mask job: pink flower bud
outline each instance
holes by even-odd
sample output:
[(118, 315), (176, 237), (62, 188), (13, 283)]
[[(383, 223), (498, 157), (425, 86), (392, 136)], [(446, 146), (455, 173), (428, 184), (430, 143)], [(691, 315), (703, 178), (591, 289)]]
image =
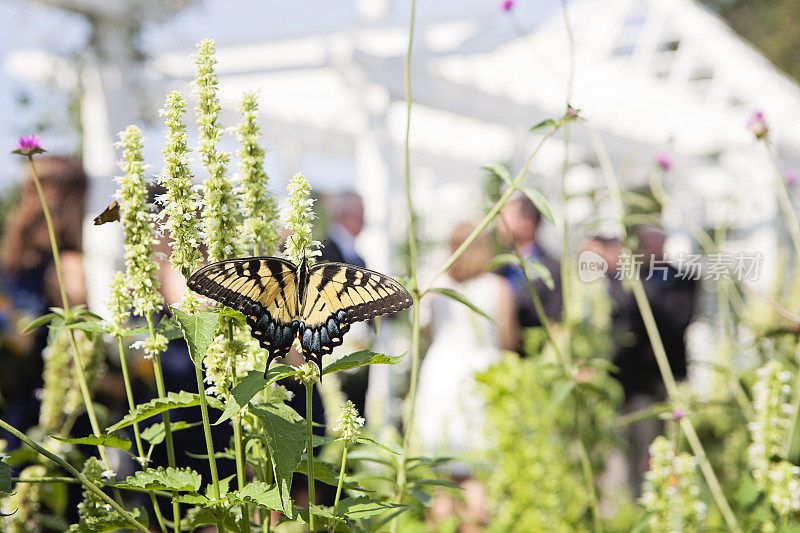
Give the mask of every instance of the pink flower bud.
[(29, 136), (21, 136), (18, 141), (16, 148), (12, 152), (12, 153), (30, 157), (35, 154), (41, 153), (46, 151), (41, 146), (39, 142), (38, 135), (31, 135)]
[(769, 131), (769, 128), (767, 124), (762, 111), (755, 111), (750, 117), (746, 125), (749, 130), (753, 132), (757, 139), (762, 139), (766, 137)]

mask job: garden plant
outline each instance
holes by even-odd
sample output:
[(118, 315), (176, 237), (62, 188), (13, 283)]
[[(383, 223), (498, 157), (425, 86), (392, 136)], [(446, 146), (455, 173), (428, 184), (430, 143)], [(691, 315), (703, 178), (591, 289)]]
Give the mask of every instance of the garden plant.
[[(635, 278), (626, 281), (644, 322), (668, 398), (646, 411), (620, 415), (621, 390), (613, 377), (608, 298), (597, 285), (579, 283), (569, 253), (572, 228), (566, 219), (557, 220), (544, 196), (528, 180), (540, 148), (561, 134), (567, 152), (570, 127), (586, 127), (595, 147), (623, 249), (629, 253), (636, 246), (630, 230), (642, 222), (599, 137), (572, 105), (568, 86), (563, 115), (531, 126), (537, 143), (514, 175), (502, 164), (485, 162), (494, 193), (473, 234), (425, 280), (421, 279), (408, 138), (412, 125), (412, 54), (414, 38), (414, 4), (412, 0), (405, 69), (406, 137), (404, 158), (408, 255), (404, 283), (414, 303), (408, 312), (408, 353), (385, 354), (362, 350), (320, 365), (267, 364), (267, 354), (251, 336), (242, 314), (187, 291), (181, 302), (167, 309), (159, 291), (157, 243), (169, 243), (169, 263), (187, 279), (206, 262), (279, 254), (278, 200), (268, 186), (255, 93), (242, 96), (235, 154), (223, 152), (213, 40), (198, 43), (195, 78), (197, 147), (188, 146), (186, 97), (177, 91), (167, 95), (164, 106), (165, 146), (154, 178), (143, 158), (143, 133), (134, 125), (119, 133), (121, 174), (116, 195), (125, 244), (125, 271), (117, 273), (108, 289), (109, 317), (69, 303), (61, 275), (58, 246), (35, 166), (44, 149), (36, 136), (21, 138), (15, 152), (28, 160), (48, 224), (62, 305), (27, 325), (27, 331), (48, 328), (40, 423), (26, 434), (0, 419), (0, 426), (24, 444), (8, 456), (0, 449), (0, 531), (21, 532), (49, 529), (76, 531), (190, 531), (209, 525), (221, 531), (416, 531), (430, 528), (425, 511), (442, 490), (458, 498), (460, 489), (438, 469), (449, 458), (419, 456), (414, 441), (415, 395), (424, 342), (421, 306), (434, 295), (454, 300), (480, 314), (480, 304), (436, 284), (481, 232), (492, 230), (504, 206), (516, 193), (530, 197), (545, 219), (563, 231), (561, 266), (564, 314), (559, 322), (548, 321), (533, 285), (538, 278), (551, 283), (552, 273), (515, 253), (497, 255), (493, 265), (517, 264), (523, 271), (543, 327), (527, 332), (524, 359), (513, 353), (476, 378), (486, 399), (488, 448), (474, 459), (476, 476), (485, 485), (490, 509), (486, 528), (491, 531), (800, 531), (800, 460), (798, 372), (800, 317), (790, 311), (800, 306), (800, 229), (782, 169), (775, 166), (782, 220), (793, 250), (774, 295), (761, 295), (744, 282), (719, 278), (711, 287), (718, 305), (713, 397), (699, 399), (674, 378), (642, 281)], [(401, 431), (370, 434), (352, 403), (341, 404), (339, 418), (323, 437), (314, 433), (311, 390), (324, 376), (365, 365), (395, 365), (408, 363), (409, 375)], [(602, 480), (609, 452), (621, 448), (619, 433), (627, 425), (646, 418), (661, 418), (666, 432), (651, 443), (649, 468), (638, 500), (610, 492)], [(313, 239), (314, 205), (310, 180), (298, 173), (289, 180), (286, 257), (298, 264), (303, 257), (314, 258), (319, 243)], [(106, 346), (113, 346), (124, 380), (128, 413), (113, 421), (93, 401), (93, 386), (105, 363)], [(166, 389), (162, 357), (169, 343), (182, 339), (195, 370), (196, 387), (191, 390)], [(210, 480), (180, 464), (182, 453), (172, 436), (195, 426), (203, 429)], [(151, 367), (157, 394), (146, 403), (134, 403), (131, 354), (141, 354)], [(668, 208), (681, 212), (662, 183), (670, 162), (663, 157), (653, 163), (650, 192), (653, 213)], [(704, 228), (684, 220), (704, 254), (725, 250), (725, 228)], [(748, 125), (757, 148), (772, 153), (767, 118), (756, 112)], [(66, 488), (79, 483), (83, 492), (77, 524), (65, 523)], [(306, 389), (303, 417), (287, 404), (291, 393), (278, 381), (296, 378)], [(113, 471), (109, 452), (130, 454), (139, 469), (125, 478)], [(314, 505), (317, 482), (336, 488), (332, 506)], [(292, 498), (295, 474), (304, 474), (309, 504)], [(189, 162), (195, 156), (203, 166), (202, 187), (195, 186)], [(230, 424), (233, 436), (224, 442), (212, 438), (213, 426)], [(92, 434), (73, 435), (75, 419), (86, 414)], [(175, 413), (198, 406), (201, 419), (187, 421)], [(219, 465), (224, 461), (236, 466), (234, 476), (220, 478)], [(153, 452), (163, 446), (167, 465), (153, 466)], [(751, 357), (751, 366), (733, 365), (742, 353)], [(162, 192), (151, 203), (147, 195), (157, 184)], [(232, 178), (234, 160), (238, 165), (238, 180)], [(569, 171), (566, 153), (562, 177)]]

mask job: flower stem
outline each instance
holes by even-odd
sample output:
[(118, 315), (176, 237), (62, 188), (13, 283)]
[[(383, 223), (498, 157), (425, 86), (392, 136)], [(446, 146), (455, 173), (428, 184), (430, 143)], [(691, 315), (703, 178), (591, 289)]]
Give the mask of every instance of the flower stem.
[(315, 502), (314, 469), (313, 436), (312, 399), (314, 382), (309, 380), (305, 385), (306, 393), (306, 413), (307, 435), (308, 439), (306, 452), (307, 456), (308, 500), (309, 527), (311, 532), (315, 531), (315, 520), (312, 508)]
[[(341, 465), (335, 498), (333, 508), (333, 514), (335, 518), (337, 514), (338, 505), (340, 498), (343, 486), (343, 482), (345, 475), (346, 462), (348, 447), (347, 449), (347, 444), (345, 441), (344, 448), (342, 454)], [(333, 532), (335, 524), (335, 519), (333, 519), (329, 528), (329, 533)]]
[[(168, 411), (162, 412), (162, 419), (164, 424), (168, 463), (169, 467), (176, 467), (175, 458), (174, 444), (172, 438), (170, 417)], [(158, 394), (160, 398), (166, 398), (166, 392), (163, 377), (163, 373), (160, 361), (160, 355), (156, 350), (152, 357), (155, 377)], [(173, 510), (173, 528), (176, 533), (180, 533), (180, 509), (179, 504), (176, 500), (178, 492), (174, 492), (172, 504)], [(156, 333), (152, 313), (146, 313), (150, 337), (156, 339)]]
[[(44, 213), (59, 289), (63, 307), (66, 314), (71, 317), (71, 313), (66, 313), (70, 309), (60, 262), (60, 256), (51, 215), (37, 171), (33, 162), (33, 157), (29, 155), (28, 160), (36, 190)], [(83, 359), (80, 354), (74, 335), (74, 330), (70, 329), (68, 333), (72, 352), (72, 356), (84, 405), (95, 437), (101, 435), (83, 368)], [(110, 469), (110, 463), (103, 447), (98, 445), (98, 452), (105, 463), (106, 467)]]
[(778, 182), (778, 199), (780, 207), (786, 221), (787, 228), (796, 254), (796, 268), (800, 268), (800, 224), (794, 211), (792, 205), (783, 177), (771, 146), (766, 136), (764, 142), (769, 158), (775, 172), (776, 178)]
[[(210, 427), (207, 402), (205, 396), (205, 389), (203, 385), (203, 379), (201, 367), (201, 363), (195, 363), (195, 369), (196, 379), (200, 401), (201, 413), (208, 458), (212, 479), (212, 487), (215, 500), (219, 500), (221, 492), (219, 486), (219, 481), (213, 444)], [(223, 533), (226, 531), (221, 520), (217, 521), (219, 532)]]
[[(123, 344), (122, 337), (117, 337), (119, 356), (129, 409), (133, 410), (135, 406), (132, 391), (126, 358)], [(164, 533), (166, 532), (166, 528), (160, 508), (153, 491), (148, 491), (160, 529)], [(145, 457), (144, 451), (139, 428), (138, 423), (134, 421), (133, 427), (137, 449), (138, 457), (141, 458)]]
[(72, 466), (66, 461), (32, 440), (23, 433), (1, 419), (0, 420), (0, 427), (11, 433), (35, 451), (59, 465), (80, 481), (86, 488), (102, 499), (114, 509), (122, 517), (130, 522), (135, 529), (144, 533), (149, 533), (148, 529), (131, 515), (115, 501), (107, 495), (90, 480)]
[[(245, 462), (244, 451), (242, 443), (242, 424), (240, 416), (235, 416), (233, 423), (234, 437), (235, 457), (238, 489), (242, 490), (246, 484), (245, 469)], [(250, 516), (249, 505), (245, 503), (242, 506), (242, 529), (243, 533), (247, 533), (249, 529)], [(228, 319), (226, 326), (225, 333), (229, 342), (233, 340), (233, 326), (232, 319)], [(234, 385), (237, 379), (235, 358), (231, 359), (231, 369)]]

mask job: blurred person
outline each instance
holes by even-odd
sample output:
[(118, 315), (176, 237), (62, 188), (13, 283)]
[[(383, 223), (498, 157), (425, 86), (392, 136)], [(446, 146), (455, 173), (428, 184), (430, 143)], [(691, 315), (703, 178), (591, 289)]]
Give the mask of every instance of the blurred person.
[[(2, 307), (2, 343), (0, 347), (0, 368), (13, 370), (0, 373), (0, 417), (22, 431), (37, 424), (40, 404), (35, 392), (42, 386), (43, 359), (41, 354), (47, 343), (47, 328), (38, 328), (33, 334), (23, 335), (19, 333), (31, 320), (48, 312), (49, 307), (63, 307), (52, 254), (49, 235), (42, 207), (31, 173), (28, 169), (20, 190), (20, 198), (5, 220), (0, 247), (0, 293), (5, 301)], [(88, 179), (79, 161), (72, 157), (47, 155), (37, 157), (35, 164), (47, 204), (51, 213), (66, 293), (70, 306), (86, 304), (86, 288), (82, 252), (82, 228)], [(8, 441), (11, 450), (18, 444), (16, 438), (4, 432), (0, 436)]]
[[(541, 221), (541, 213), (527, 196), (517, 192), (502, 209), (497, 220), (498, 236), (505, 246), (514, 249), (527, 261), (540, 263), (548, 269), (552, 276), (555, 286), (550, 290), (541, 279), (532, 280), (537, 294), (541, 300), (545, 314), (551, 320), (558, 320), (562, 312), (562, 299), (559, 261), (546, 253), (538, 242), (538, 231)], [(509, 281), (513, 290), (518, 322), (521, 328), (537, 327), (542, 325), (536, 313), (531, 295), (522, 269), (517, 265), (509, 264), (499, 268), (498, 273)], [(518, 351), (523, 352), (519, 346)]]
[[(457, 460), (449, 465), (450, 475), (465, 491), (466, 508), (451, 497), (440, 496), (435, 499), (432, 518), (439, 521), (458, 513), (464, 523), (461, 531), (479, 530), (487, 518), (484, 488), (473, 478), (466, 461), (469, 454), (482, 448), (484, 400), (476, 388), (474, 376), (499, 360), (502, 349), (514, 350), (518, 345), (519, 334), (512, 287), (504, 277), (486, 271), (493, 254), (491, 239), (487, 233), (481, 233), (448, 270), (444, 286), (457, 291), (476, 304), (493, 319), (494, 323), (452, 299), (437, 295), (432, 299), (431, 320), (431, 344), (421, 365), (416, 401), (416, 418), (415, 433), (419, 437), (425, 454), (452, 456)], [(449, 240), (450, 251), (455, 251), (475, 229), (475, 224), (465, 223), (455, 227)]]
[[(358, 252), (355, 243), (364, 226), (364, 209), (362, 197), (356, 191), (346, 191), (335, 194), (331, 199), (328, 204), (330, 210), (331, 222), (327, 235), (322, 247), (320, 261), (342, 262), (360, 267), (366, 267), (365, 261)], [(337, 373), (341, 390), (345, 397), (353, 402), (361, 415), (366, 416), (366, 400), (369, 378), (369, 366), (363, 366), (347, 371)], [(347, 341), (352, 341), (358, 337), (351, 334)], [(365, 326), (361, 325), (354, 329), (367, 330)]]
[[(638, 248), (625, 265), (622, 246), (618, 239), (592, 238), (583, 247), (593, 251), (604, 258), (610, 267), (606, 272), (609, 294), (612, 299), (612, 317), (614, 349), (614, 363), (618, 370), (615, 377), (620, 381), (625, 395), (624, 414), (641, 411), (667, 399), (666, 391), (650, 340), (634, 297), (622, 278), (633, 274), (642, 281), (672, 372), (677, 380), (686, 379), (687, 371), (685, 333), (694, 316), (697, 281), (686, 276), (667, 261), (664, 255), (665, 233), (658, 227), (644, 226), (637, 231)], [(649, 465), (649, 446), (662, 429), (660, 420), (651, 418), (628, 426), (625, 437), (628, 442), (628, 484), (634, 496), (638, 497), (644, 475)], [(640, 263), (637, 268), (631, 261)]]

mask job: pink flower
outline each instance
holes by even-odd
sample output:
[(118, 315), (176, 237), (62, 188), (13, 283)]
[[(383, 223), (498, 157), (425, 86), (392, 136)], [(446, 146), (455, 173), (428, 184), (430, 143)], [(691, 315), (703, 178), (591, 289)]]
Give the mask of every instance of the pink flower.
[(791, 186), (793, 186), (797, 184), (798, 180), (798, 175), (795, 171), (790, 171), (785, 174), (785, 179), (786, 185)]
[(514, 0), (504, 0), (502, 4), (501, 5), (502, 10), (506, 12), (508, 12), (512, 10), (514, 6)]
[(577, 119), (579, 116), (579, 112), (580, 110), (575, 108), (571, 105), (568, 104), (567, 113), (567, 114), (570, 119)]
[(664, 152), (660, 152), (655, 155), (654, 159), (657, 166), (661, 168), (665, 172), (670, 170), (673, 165), (673, 159), (670, 153)]
[(769, 131), (769, 128), (767, 124), (762, 111), (755, 111), (748, 120), (746, 126), (755, 135), (757, 139), (762, 139), (766, 137)]
[(31, 135), (29, 136), (21, 136), (15, 149), (12, 153), (30, 157), (35, 154), (41, 153), (46, 151), (41, 146), (39, 142), (38, 135)]
[(672, 418), (673, 420), (678, 421), (686, 416), (686, 413), (681, 409), (675, 409), (672, 413)]

